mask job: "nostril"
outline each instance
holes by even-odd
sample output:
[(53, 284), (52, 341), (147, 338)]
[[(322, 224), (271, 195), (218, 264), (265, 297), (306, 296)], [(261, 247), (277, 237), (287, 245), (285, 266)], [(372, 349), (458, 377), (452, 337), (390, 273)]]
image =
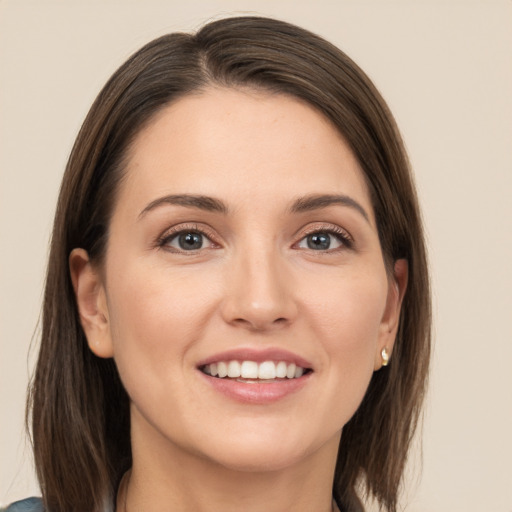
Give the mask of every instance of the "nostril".
[(257, 331), (261, 331), (278, 327), (283, 327), (287, 325), (290, 320), (284, 317), (279, 317), (274, 320), (270, 321), (266, 321), (265, 319), (259, 318), (246, 319), (246, 318), (239, 317), (232, 320), (232, 325), (236, 325), (247, 328), (251, 330)]

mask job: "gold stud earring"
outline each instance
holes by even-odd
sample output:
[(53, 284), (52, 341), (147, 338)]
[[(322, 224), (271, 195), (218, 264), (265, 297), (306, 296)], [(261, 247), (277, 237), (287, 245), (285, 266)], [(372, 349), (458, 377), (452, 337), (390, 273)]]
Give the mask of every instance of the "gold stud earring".
[(389, 362), (389, 355), (387, 351), (387, 348), (383, 348), (381, 352), (382, 364), (382, 366), (388, 366)]

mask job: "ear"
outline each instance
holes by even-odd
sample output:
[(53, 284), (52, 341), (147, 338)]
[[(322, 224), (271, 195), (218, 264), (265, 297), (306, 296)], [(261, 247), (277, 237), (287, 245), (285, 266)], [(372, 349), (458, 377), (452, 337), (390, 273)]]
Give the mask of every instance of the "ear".
[(99, 357), (106, 358), (113, 357), (113, 351), (105, 289), (99, 271), (91, 264), (87, 252), (83, 249), (74, 249), (69, 256), (69, 265), (71, 277), (77, 303), (81, 324), (84, 330), (90, 350)]
[(388, 291), (385, 311), (380, 325), (379, 334), (379, 338), (375, 355), (374, 370), (380, 369), (383, 365), (382, 352), (385, 348), (390, 360), (398, 328), (402, 303), (407, 288), (408, 276), (408, 262), (404, 259), (399, 259), (395, 261), (393, 268), (393, 274), (388, 277)]

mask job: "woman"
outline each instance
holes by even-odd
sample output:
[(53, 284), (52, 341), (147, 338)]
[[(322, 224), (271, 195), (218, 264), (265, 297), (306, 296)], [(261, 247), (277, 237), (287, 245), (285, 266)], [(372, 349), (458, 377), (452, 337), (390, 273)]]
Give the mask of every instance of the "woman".
[(211, 22), (194, 35), (172, 34), (149, 43), (119, 68), (96, 99), (79, 134), (66, 169), (56, 213), (44, 302), (42, 344), (29, 402), (36, 467), (43, 494), (42, 502), (12, 505), (52, 511), (236, 510), (253, 511), (363, 511), (362, 492), (374, 497), (385, 510), (394, 511), (408, 448), (416, 427), (425, 388), (429, 360), (430, 306), (427, 266), (419, 210), (404, 148), (391, 114), (373, 84), (347, 56), (317, 36), (286, 23), (265, 18), (243, 17)]

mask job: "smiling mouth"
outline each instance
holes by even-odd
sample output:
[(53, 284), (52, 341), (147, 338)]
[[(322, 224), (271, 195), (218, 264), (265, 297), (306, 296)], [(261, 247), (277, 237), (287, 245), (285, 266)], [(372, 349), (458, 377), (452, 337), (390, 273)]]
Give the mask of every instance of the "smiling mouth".
[(228, 361), (221, 361), (204, 365), (199, 368), (204, 374), (213, 377), (223, 379), (235, 379), (240, 382), (251, 383), (270, 383), (282, 380), (297, 379), (311, 372), (311, 369), (298, 366), (294, 363), (288, 363), (284, 361), (266, 361), (259, 363), (248, 360), (243, 361), (233, 360)]

